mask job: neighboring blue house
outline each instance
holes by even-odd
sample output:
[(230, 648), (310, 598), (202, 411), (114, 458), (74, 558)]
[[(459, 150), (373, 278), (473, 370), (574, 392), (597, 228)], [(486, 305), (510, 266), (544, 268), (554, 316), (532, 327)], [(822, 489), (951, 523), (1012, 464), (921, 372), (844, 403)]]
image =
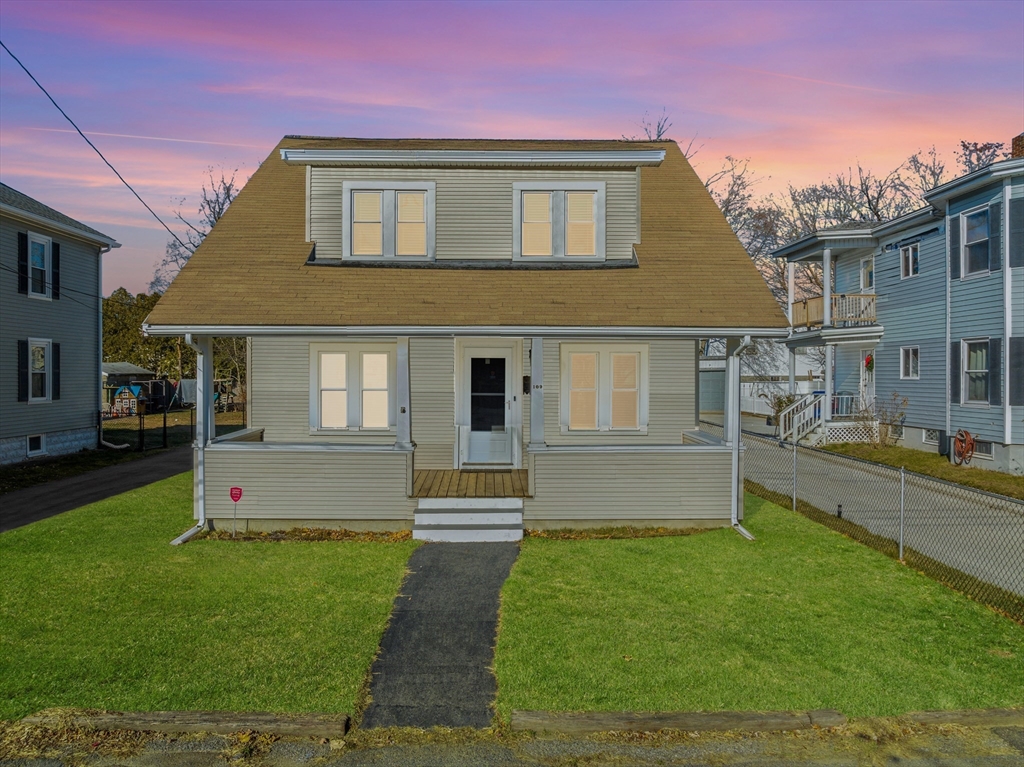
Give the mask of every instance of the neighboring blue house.
[(824, 345), (834, 375), (825, 377), (825, 394), (800, 401), (785, 428), (812, 442), (864, 440), (873, 427), (869, 415), (895, 392), (909, 400), (901, 437), (903, 445), (948, 454), (950, 437), (963, 428), (977, 439), (977, 465), (1024, 475), (1024, 134), (1015, 139), (1013, 157), (935, 188), (925, 195), (926, 208), (882, 224), (848, 224), (808, 236), (775, 252), (791, 262), (818, 261), (833, 275), (834, 289), (804, 301), (791, 301), (791, 349)]

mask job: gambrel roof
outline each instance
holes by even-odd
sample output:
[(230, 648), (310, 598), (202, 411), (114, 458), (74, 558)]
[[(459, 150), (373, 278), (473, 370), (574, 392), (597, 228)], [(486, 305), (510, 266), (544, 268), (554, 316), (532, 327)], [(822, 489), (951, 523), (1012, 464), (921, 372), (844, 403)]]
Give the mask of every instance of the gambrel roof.
[[(447, 140), (385, 140), (285, 137), (262, 164), (151, 313), (146, 327), (156, 333), (199, 332), (204, 328), (306, 326), (346, 327), (413, 326), (619, 327), (777, 329), (789, 327), (786, 318), (708, 192), (674, 142)], [(433, 263), (412, 268), (397, 265), (350, 268), (322, 266), (310, 261), (312, 246), (305, 238), (306, 168), (283, 160), (281, 149), (551, 152), (666, 152), (661, 164), (640, 167), (640, 236), (634, 268), (458, 268)]]

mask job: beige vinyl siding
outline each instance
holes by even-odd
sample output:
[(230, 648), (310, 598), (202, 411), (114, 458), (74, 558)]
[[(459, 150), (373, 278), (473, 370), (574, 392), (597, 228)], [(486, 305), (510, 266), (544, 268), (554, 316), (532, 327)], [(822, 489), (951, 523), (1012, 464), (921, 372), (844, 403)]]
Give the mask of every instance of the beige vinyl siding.
[[(618, 344), (647, 344), (649, 348), (649, 412), (647, 435), (620, 431), (592, 434), (561, 434), (559, 410), (560, 406), (560, 341), (556, 339), (544, 339), (545, 442), (553, 445), (681, 444), (683, 431), (695, 429), (695, 341), (668, 339), (643, 340), (623, 338), (614, 340)], [(601, 338), (589, 339), (573, 339), (573, 343), (601, 343)]]
[(549, 179), (553, 182), (598, 180), (606, 182), (606, 259), (628, 259), (632, 257), (632, 246), (637, 240), (637, 181), (633, 170), (544, 170), (345, 168), (313, 167), (311, 171), (309, 208), (310, 238), (316, 242), (317, 258), (342, 259), (342, 222), (343, 182), (348, 181), (413, 181), (428, 180), (436, 182), (435, 238), (437, 259), (511, 259), (513, 236), (513, 182)]
[(238, 508), (238, 518), (317, 520), (411, 520), (414, 503), (406, 496), (408, 452), (369, 452), (297, 450), (239, 449), (235, 450), (210, 448), (206, 452), (206, 509), (208, 518), (231, 518), (233, 509), (228, 490), (236, 485), (244, 490)]
[[(334, 340), (340, 343), (348, 343), (355, 340), (349, 337), (255, 336), (252, 340), (250, 379), (251, 418), (250, 426), (264, 429), (264, 442), (323, 442), (369, 444), (391, 444), (396, 440), (393, 434), (372, 434), (356, 431), (310, 435), (309, 418), (310, 402), (309, 343), (328, 343)], [(389, 343), (394, 339), (375, 339), (368, 339), (374, 344)]]
[(454, 464), (455, 426), (455, 398), (454, 385), (455, 339), (445, 338), (410, 338), (410, 387), (412, 440), (416, 444), (415, 455), (415, 469), (452, 469)]
[(535, 495), (524, 503), (524, 525), (545, 520), (587, 521), (610, 520), (704, 520), (721, 519), (727, 525), (730, 517), (730, 483), (731, 455), (725, 448), (712, 451), (697, 449), (662, 453), (638, 452), (549, 452), (536, 454), (534, 458)]

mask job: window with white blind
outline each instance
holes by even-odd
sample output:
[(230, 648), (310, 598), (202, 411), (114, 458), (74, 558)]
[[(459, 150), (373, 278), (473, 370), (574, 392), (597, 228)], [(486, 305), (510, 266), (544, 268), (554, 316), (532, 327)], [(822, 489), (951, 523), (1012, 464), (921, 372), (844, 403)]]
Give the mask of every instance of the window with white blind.
[(560, 259), (603, 260), (605, 256), (605, 182), (515, 182), (513, 186), (513, 258), (517, 260)]
[(345, 344), (323, 343), (310, 345), (310, 430), (319, 433), (338, 430), (385, 431), (393, 430), (396, 422), (395, 411), (395, 346), (387, 344)]
[(561, 345), (561, 382), (560, 419), (562, 432), (608, 432), (613, 431), (646, 432), (648, 416), (648, 347), (644, 344), (585, 344), (567, 343)]
[(343, 220), (343, 257), (368, 260), (391, 258), (429, 259), (434, 257), (434, 216), (435, 182), (362, 182), (344, 181)]

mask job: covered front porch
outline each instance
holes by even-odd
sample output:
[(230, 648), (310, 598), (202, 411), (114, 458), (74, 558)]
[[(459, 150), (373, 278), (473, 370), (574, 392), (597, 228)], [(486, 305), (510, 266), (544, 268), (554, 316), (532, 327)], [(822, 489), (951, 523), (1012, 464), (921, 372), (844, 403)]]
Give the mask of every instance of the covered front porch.
[(413, 474), (413, 489), (412, 496), (416, 498), (523, 498), (531, 496), (527, 469), (470, 471), (468, 470), (415, 470)]

